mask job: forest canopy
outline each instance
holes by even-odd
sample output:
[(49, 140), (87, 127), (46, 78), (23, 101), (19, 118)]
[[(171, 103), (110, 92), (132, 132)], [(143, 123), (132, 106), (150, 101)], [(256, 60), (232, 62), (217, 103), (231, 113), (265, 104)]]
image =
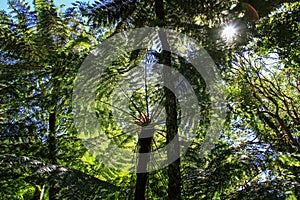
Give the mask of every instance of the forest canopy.
[(282, 199), (297, 200), (300, 196), (300, 2), (296, 0), (225, 0), (157, 0), (153, 1), (119, 0), (73, 1), (71, 6), (60, 6), (57, 0), (7, 0), (8, 8), (0, 11), (0, 199), (36, 200), (49, 199), (168, 199), (172, 200), (189, 199)]

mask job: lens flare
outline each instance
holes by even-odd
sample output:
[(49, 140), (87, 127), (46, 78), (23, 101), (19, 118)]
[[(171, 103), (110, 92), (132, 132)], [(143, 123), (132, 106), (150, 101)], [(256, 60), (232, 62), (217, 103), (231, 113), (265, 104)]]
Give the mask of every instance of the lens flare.
[(237, 33), (237, 29), (232, 25), (228, 25), (225, 27), (224, 28), (222, 32), (222, 35), (221, 35), (224, 39), (228, 41), (233, 40)]

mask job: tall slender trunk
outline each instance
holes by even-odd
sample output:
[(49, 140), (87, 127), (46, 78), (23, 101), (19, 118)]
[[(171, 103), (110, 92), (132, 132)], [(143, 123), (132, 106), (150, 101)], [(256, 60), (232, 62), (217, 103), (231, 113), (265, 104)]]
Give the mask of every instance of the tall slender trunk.
[[(55, 110), (49, 112), (49, 119), (48, 124), (49, 122), (49, 127), (48, 144), (48, 150), (49, 154), (48, 156), (51, 162), (51, 164), (55, 164), (54, 165), (58, 164), (57, 161), (57, 155), (56, 148), (57, 150), (56, 132), (57, 131), (56, 116), (57, 114)], [(50, 198), (53, 192), (51, 186), (49, 188), (49, 198)]]
[[(49, 130), (48, 143), (49, 153), (49, 157), (53, 165), (54, 164), (58, 164), (57, 161), (57, 140), (56, 136), (57, 128), (57, 107), (59, 99), (59, 94), (58, 94), (53, 93), (52, 96), (51, 103), (49, 107)], [(54, 82), (52, 86), (53, 86), (53, 90), (60, 91), (61, 87), (62, 81), (56, 81), (57, 77), (62, 77), (65, 73), (64, 69), (60, 67), (60, 68), (56, 66), (60, 66), (60, 63), (58, 63), (53, 67), (56, 69), (53, 73)]]
[[(135, 200), (144, 200), (145, 198), (146, 187), (148, 179), (147, 167), (150, 160), (150, 154), (145, 154), (142, 156), (140, 155), (138, 159), (137, 170), (137, 178), (135, 192)], [(146, 128), (142, 128), (142, 131), (138, 140), (139, 149), (139, 153), (150, 153), (151, 149), (152, 140), (154, 132), (154, 129), (145, 127)]]
[[(178, 134), (177, 104), (177, 100), (175, 94), (168, 88), (164, 86), (165, 99), (166, 121), (166, 135), (167, 139), (166, 143), (168, 144), (171, 140), (176, 139), (175, 144), (167, 151), (169, 160), (172, 156), (170, 155), (179, 155), (180, 148), (179, 145), (178, 137), (174, 137)], [(168, 167), (168, 198), (171, 200), (181, 200), (181, 184), (180, 161), (180, 157), (175, 162), (171, 163)], [(165, 17), (163, 0), (155, 0), (155, 7), (156, 15), (158, 19), (159, 23), (158, 25), (162, 27), (165, 26)], [(160, 61), (162, 65), (163, 64), (170, 67), (172, 66), (171, 57), (171, 52), (163, 50)], [(163, 49), (170, 49), (169, 44), (167, 40), (166, 33), (162, 31), (159, 31), (159, 35), (162, 45)], [(164, 68), (163, 74), (165, 83), (168, 81), (167, 85), (172, 85), (172, 76), (170, 68)]]
[(56, 147), (57, 149), (56, 140), (56, 111), (51, 111), (49, 114), (49, 130), (48, 143), (49, 153), (49, 157), (52, 163), (53, 164), (57, 164), (56, 155)]
[(43, 200), (44, 195), (45, 191), (45, 185), (44, 183), (41, 189), (39, 200)]

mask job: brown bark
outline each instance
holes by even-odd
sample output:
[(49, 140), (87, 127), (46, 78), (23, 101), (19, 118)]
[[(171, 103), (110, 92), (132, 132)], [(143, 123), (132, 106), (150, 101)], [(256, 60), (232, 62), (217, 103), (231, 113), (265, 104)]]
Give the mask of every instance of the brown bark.
[(56, 140), (56, 111), (54, 111), (49, 113), (49, 130), (48, 143), (49, 153), (49, 157), (52, 163), (53, 164), (57, 164), (56, 155), (56, 147), (57, 149)]
[[(175, 94), (168, 88), (164, 86), (165, 99), (166, 121), (166, 135), (167, 139), (166, 143), (168, 144), (171, 140), (177, 140), (173, 146), (168, 151), (168, 159), (175, 155), (179, 155), (180, 148), (179, 145), (178, 137), (174, 137), (178, 134), (177, 104), (177, 100)], [(175, 162), (171, 163), (168, 167), (168, 198), (171, 200), (181, 200), (181, 184), (180, 161), (180, 157)], [(159, 35), (162, 44), (163, 50), (160, 61), (162, 65), (163, 64), (170, 67), (172, 66), (171, 57), (171, 52), (165, 50), (169, 49), (169, 45), (167, 40), (166, 33), (160, 30)], [(155, 7), (156, 15), (158, 19), (158, 26), (165, 26), (165, 18), (164, 5), (163, 0), (156, 0), (155, 3)], [(165, 84), (172, 87), (172, 73), (169, 68), (164, 68), (163, 72)]]
[[(138, 159), (137, 170), (137, 178), (135, 192), (135, 200), (143, 200), (145, 199), (146, 187), (148, 179), (147, 167), (150, 160), (150, 155), (144, 154), (147, 155), (142, 157), (141, 154)], [(151, 149), (152, 140), (154, 132), (154, 129), (145, 127), (146, 128), (143, 128), (138, 141), (139, 149), (139, 153), (150, 153)]]

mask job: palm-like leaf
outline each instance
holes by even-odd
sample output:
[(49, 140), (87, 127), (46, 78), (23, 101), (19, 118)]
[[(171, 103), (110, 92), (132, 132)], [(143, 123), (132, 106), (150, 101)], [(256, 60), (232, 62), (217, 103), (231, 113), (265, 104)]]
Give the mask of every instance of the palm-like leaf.
[[(0, 155), (0, 168), (1, 182), (7, 184), (17, 181), (26, 181), (32, 185), (26, 186), (29, 188), (36, 185), (42, 186), (45, 185), (48, 190), (50, 199), (86, 199), (109, 198), (111, 194), (120, 190), (120, 188), (109, 183), (88, 175), (79, 171), (70, 169), (60, 166), (44, 163), (37, 160), (30, 159), (29, 157), (23, 156), (18, 157), (13, 155)], [(8, 195), (4, 192), (8, 192), (8, 188), (2, 188), (2, 196)], [(15, 188), (9, 188), (9, 190), (13, 190)]]

